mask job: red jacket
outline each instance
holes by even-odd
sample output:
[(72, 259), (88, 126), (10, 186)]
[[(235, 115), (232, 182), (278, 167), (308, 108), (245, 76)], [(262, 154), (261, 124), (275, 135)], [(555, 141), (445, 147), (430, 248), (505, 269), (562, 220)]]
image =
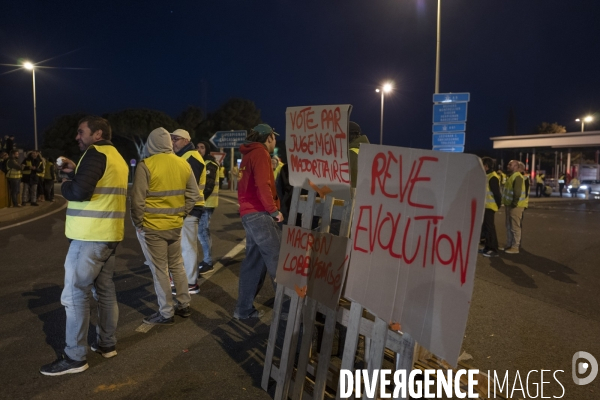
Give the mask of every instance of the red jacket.
[(253, 143), (242, 145), (239, 151), (244, 155), (239, 170), (240, 177), (238, 184), (238, 198), (240, 206), (240, 215), (243, 216), (250, 213), (265, 211), (274, 216), (276, 215), (280, 207), (280, 202), (277, 195), (271, 161), (269, 154), (265, 145), (254, 141)]

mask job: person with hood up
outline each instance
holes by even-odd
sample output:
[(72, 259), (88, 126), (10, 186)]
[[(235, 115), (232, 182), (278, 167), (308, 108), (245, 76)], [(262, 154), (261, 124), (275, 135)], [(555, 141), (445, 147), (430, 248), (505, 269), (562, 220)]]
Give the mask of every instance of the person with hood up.
[(247, 137), (248, 144), (244, 144), (239, 148), (243, 156), (239, 170), (238, 199), (240, 207), (240, 214), (246, 234), (246, 255), (242, 263), (239, 275), (238, 299), (233, 318), (239, 319), (260, 318), (265, 312), (256, 309), (253, 304), (256, 295), (262, 287), (267, 271), (274, 283), (277, 268), (281, 238), (281, 231), (276, 222), (283, 222), (283, 216), (279, 210), (280, 204), (276, 191), (273, 173), (269, 154), (274, 151), (278, 134), (268, 124), (259, 124), (251, 130)]
[(175, 155), (187, 161), (191, 168), (197, 183), (199, 198), (191, 212), (186, 216), (181, 233), (181, 244), (183, 261), (188, 281), (188, 289), (190, 294), (196, 294), (201, 292), (197, 283), (198, 277), (198, 251), (197, 238), (199, 221), (203, 213), (205, 202), (204, 192), (206, 180), (206, 168), (204, 160), (191, 141), (191, 138), (188, 132), (182, 129), (177, 129), (171, 134), (171, 138)]
[[(187, 319), (192, 314), (189, 305), (191, 299), (187, 284), (187, 279), (183, 264), (181, 245), (181, 232), (185, 217), (190, 213), (200, 198), (195, 177), (189, 164), (183, 159), (174, 155), (170, 133), (163, 128), (157, 128), (150, 133), (144, 152), (149, 156), (140, 162), (136, 170), (131, 195), (131, 215), (143, 253), (150, 265), (159, 307), (159, 311), (142, 319), (145, 324), (156, 325), (173, 325), (175, 314)], [(174, 304), (169, 281), (169, 273), (172, 277), (176, 291), (177, 309)]]
[(361, 142), (364, 143), (369, 144), (369, 140), (366, 136), (362, 134), (360, 126), (356, 122), (350, 121), (349, 124), (349, 151), (348, 155), (349, 157), (350, 175), (351, 187), (354, 188), (356, 187), (357, 174), (358, 168), (358, 155)]

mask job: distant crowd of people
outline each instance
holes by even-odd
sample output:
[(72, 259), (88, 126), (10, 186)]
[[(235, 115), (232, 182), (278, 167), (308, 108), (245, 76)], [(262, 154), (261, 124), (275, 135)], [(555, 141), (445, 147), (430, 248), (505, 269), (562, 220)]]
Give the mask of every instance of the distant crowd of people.
[(21, 151), (13, 146), (13, 141), (9, 138), (8, 143), (4, 141), (3, 146), (10, 150), (0, 152), (0, 170), (4, 172), (8, 182), (8, 187), (10, 195), (10, 202), (9, 207), (20, 207), (28, 203), (32, 206), (39, 206), (38, 202), (48, 201), (54, 203), (54, 184), (56, 181), (56, 170), (55, 163), (50, 159), (42, 157), (42, 153), (36, 149), (30, 151), (24, 154), (24, 159), (20, 161)]

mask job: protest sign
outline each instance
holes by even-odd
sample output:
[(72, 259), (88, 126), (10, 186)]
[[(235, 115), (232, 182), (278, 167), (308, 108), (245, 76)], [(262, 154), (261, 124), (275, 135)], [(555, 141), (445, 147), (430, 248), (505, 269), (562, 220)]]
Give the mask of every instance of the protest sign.
[(282, 239), (276, 276), (276, 282), (296, 291), (300, 297), (308, 296), (334, 310), (337, 307), (348, 265), (349, 258), (348, 245), (348, 238), (336, 236), (328, 233), (321, 233), (298, 227), (283, 225)]
[(351, 105), (328, 105), (319, 106), (288, 107), (286, 111), (286, 146), (289, 168), (290, 184), (307, 189), (311, 188), (317, 191), (322, 196), (332, 192), (336, 198), (350, 199), (350, 180), (348, 160), (348, 123)]
[(400, 323), (402, 331), (410, 334), (415, 340), (435, 354), (456, 365), (466, 325), (473, 288), (477, 253), (485, 201), (486, 177), (478, 157), (467, 154), (451, 154), (424, 150), (362, 144), (360, 149), (358, 176), (351, 237), (352, 254), (344, 296), (359, 303), (382, 319), (391, 323)]

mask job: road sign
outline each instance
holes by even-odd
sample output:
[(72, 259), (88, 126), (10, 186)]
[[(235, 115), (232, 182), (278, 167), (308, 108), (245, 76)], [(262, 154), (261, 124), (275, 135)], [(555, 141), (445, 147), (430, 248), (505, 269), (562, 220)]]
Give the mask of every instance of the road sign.
[(218, 131), (210, 138), (210, 142), (218, 148), (237, 148), (246, 141), (247, 131), (245, 130), (239, 130), (237, 131)]
[(211, 152), (210, 154), (215, 157), (217, 164), (221, 165), (226, 155), (226, 153), (222, 152)]
[(452, 123), (450, 124), (442, 123), (440, 124), (434, 124), (433, 127), (433, 132), (435, 133), (444, 132), (465, 132), (466, 128), (466, 123)]
[(433, 133), (433, 146), (465, 146), (465, 132), (454, 132), (452, 133)]
[(433, 150), (435, 151), (450, 152), (464, 152), (464, 146), (433, 146)]
[(440, 94), (433, 94), (433, 103), (447, 103), (466, 102), (470, 102), (470, 93), (444, 93)]
[(467, 102), (461, 103), (437, 104), (433, 104), (433, 123), (448, 122), (465, 122), (467, 119)]

